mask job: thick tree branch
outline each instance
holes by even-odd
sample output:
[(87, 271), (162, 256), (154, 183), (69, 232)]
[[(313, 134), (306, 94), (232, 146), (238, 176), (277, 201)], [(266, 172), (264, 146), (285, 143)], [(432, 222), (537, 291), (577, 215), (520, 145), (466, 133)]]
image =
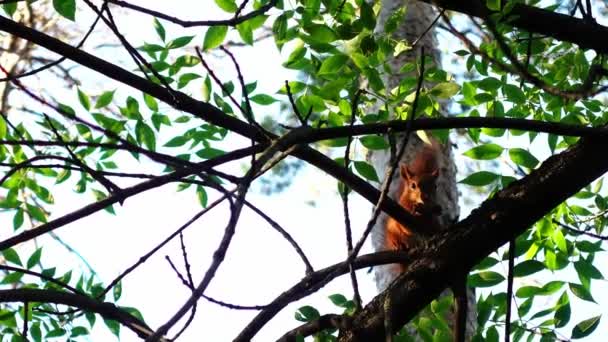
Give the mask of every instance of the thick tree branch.
[(267, 323), (280, 311), (289, 304), (307, 296), (315, 292), (337, 277), (348, 273), (350, 265), (355, 269), (360, 269), (380, 265), (394, 263), (405, 263), (409, 262), (413, 259), (410, 252), (393, 251), (383, 251), (360, 256), (351, 261), (351, 264), (346, 261), (330, 266), (307, 275), (300, 281), (289, 289), (279, 295), (258, 314), (239, 334), (233, 341), (238, 342), (250, 341), (263, 326)]
[[(496, 128), (511, 129), (553, 134), (567, 136), (608, 136), (608, 128), (604, 127), (592, 127), (534, 120), (499, 117), (446, 117), (442, 118), (426, 118), (416, 119), (411, 121), (411, 131), (422, 130), (468, 128)], [(404, 120), (392, 120), (386, 122), (336, 127), (323, 128), (312, 131), (301, 140), (300, 143), (309, 143), (329, 139), (370, 134), (385, 134), (390, 130), (393, 132), (403, 132), (408, 130), (408, 123)]]
[(349, 323), (348, 317), (342, 315), (332, 314), (327, 314), (322, 316), (316, 320), (306, 323), (288, 332), (276, 341), (280, 342), (297, 341), (297, 336), (306, 337), (312, 335), (323, 330), (330, 329), (338, 329), (347, 327)]
[(365, 341), (380, 340), (385, 336), (383, 303), (389, 295), (394, 306), (390, 319), (394, 324), (395, 330), (403, 326), (443, 290), (449, 286), (449, 280), (466, 273), (471, 267), (512, 238), (520, 234), (551, 210), (608, 170), (608, 159), (600, 157), (608, 147), (608, 139), (584, 138), (578, 144), (563, 152), (548, 159), (528, 176), (515, 182), (486, 201), (466, 218), (431, 240), (424, 246), (420, 247), (422, 257), (408, 264), (408, 269), (383, 293), (372, 300), (363, 311), (354, 316), (352, 329), (343, 331), (339, 341)]
[[(568, 15), (550, 11), (522, 4), (515, 4), (508, 17), (508, 24), (514, 27), (520, 28), (527, 31), (551, 37), (558, 40), (574, 43), (585, 49), (591, 49), (604, 54), (608, 53), (608, 44), (606, 44), (606, 38), (608, 35), (608, 27), (600, 25), (583, 19), (579, 19)], [(485, 7), (485, 1), (473, 0), (420, 0), (440, 7), (446, 9), (481, 18), (490, 10)]]

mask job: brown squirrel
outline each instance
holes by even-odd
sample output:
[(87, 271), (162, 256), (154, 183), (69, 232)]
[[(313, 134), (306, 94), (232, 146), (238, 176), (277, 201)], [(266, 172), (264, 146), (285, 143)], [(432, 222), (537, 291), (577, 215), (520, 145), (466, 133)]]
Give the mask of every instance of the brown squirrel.
[[(439, 218), (443, 209), (437, 204), (437, 181), (439, 174), (438, 150), (439, 146), (434, 140), (432, 144), (425, 144), (423, 148), (409, 164), (400, 164), (400, 174), (401, 180), (398, 192), (398, 201), (415, 219), (420, 228), (432, 232), (439, 232), (442, 228)], [(465, 342), (466, 317), (467, 313), (466, 280), (466, 279), (453, 281), (452, 290), (455, 301), (455, 321), (453, 331), (455, 342)], [(385, 249), (390, 250), (404, 250), (413, 246), (416, 242), (416, 238), (410, 230), (389, 216), (386, 222), (385, 241)], [(405, 265), (399, 265), (399, 274), (405, 270)]]
[[(436, 145), (425, 145), (423, 149), (417, 154), (415, 158), (409, 165), (403, 164), (400, 165), (400, 172), (401, 180), (398, 192), (399, 196), (398, 201), (409, 213), (415, 217), (421, 228), (434, 232), (440, 230), (439, 216), (441, 213), (441, 208), (436, 202), (436, 183), (439, 172)], [(389, 217), (386, 223), (385, 245), (387, 250), (401, 250), (411, 246), (413, 237), (411, 231), (406, 227), (402, 225), (391, 217)]]

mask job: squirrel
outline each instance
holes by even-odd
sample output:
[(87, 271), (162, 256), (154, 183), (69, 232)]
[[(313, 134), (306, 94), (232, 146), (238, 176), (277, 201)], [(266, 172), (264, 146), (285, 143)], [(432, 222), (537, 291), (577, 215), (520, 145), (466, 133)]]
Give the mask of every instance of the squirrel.
[[(440, 170), (438, 159), (438, 144), (434, 141), (430, 144), (425, 144), (423, 148), (409, 164), (400, 164), (399, 168), (401, 180), (398, 191), (398, 202), (406, 211), (412, 215), (421, 228), (433, 232), (438, 232), (443, 229), (439, 219), (442, 209), (437, 202), (437, 181)], [(466, 275), (465, 279), (453, 281), (451, 287), (455, 302), (455, 321), (453, 331), (454, 341), (465, 342), (466, 317), (467, 313)], [(389, 216), (386, 222), (384, 243), (387, 250), (405, 250), (414, 246), (418, 238), (407, 228)], [(405, 265), (399, 265), (398, 273), (405, 272)]]
[[(439, 167), (437, 159), (437, 145), (425, 145), (422, 150), (418, 153), (413, 161), (408, 165), (402, 163), (399, 168), (401, 180), (398, 192), (398, 203), (407, 210), (419, 223), (422, 228), (434, 232), (439, 231), (441, 227), (439, 220), (441, 209), (436, 200), (436, 183), (439, 173)], [(385, 247), (389, 250), (402, 250), (411, 247), (414, 242), (414, 237), (409, 229), (398, 222), (389, 216), (386, 222)]]

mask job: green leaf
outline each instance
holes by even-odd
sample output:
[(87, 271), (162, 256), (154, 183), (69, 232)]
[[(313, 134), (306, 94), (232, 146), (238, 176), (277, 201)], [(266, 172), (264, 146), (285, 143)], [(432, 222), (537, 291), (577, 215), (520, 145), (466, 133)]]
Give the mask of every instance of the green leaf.
[(183, 47), (190, 43), (194, 37), (195, 36), (182, 36), (171, 41), (166, 45), (167, 49), (175, 49)]
[(122, 283), (119, 281), (112, 289), (114, 301), (118, 301), (120, 299), (122, 292)]
[(97, 100), (95, 106), (96, 109), (102, 108), (107, 106), (112, 102), (115, 91), (115, 90), (111, 91), (107, 91), (101, 94)]
[(603, 279), (603, 275), (602, 274), (593, 264), (585, 260), (580, 260), (575, 262), (574, 261), (574, 266), (577, 272), (578, 273), (592, 279)]
[(90, 102), (88, 95), (83, 92), (82, 92), (80, 88), (77, 89), (78, 98), (80, 102), (84, 109), (88, 110), (86, 111), (90, 110), (91, 105)]
[(262, 105), (269, 105), (278, 101), (279, 100), (277, 100), (271, 96), (266, 94), (256, 94), (258, 95), (251, 96), (250, 99), (253, 102)]
[(486, 335), (485, 342), (498, 342), (499, 340), (499, 335), (498, 331), (495, 326), (492, 326), (487, 330)]
[(520, 148), (513, 148), (509, 150), (509, 155), (512, 161), (518, 165), (531, 169), (532, 169), (538, 165), (539, 161), (528, 151), (524, 149)]
[(564, 291), (556, 305), (557, 309), (556, 308), (554, 316), (555, 322), (555, 327), (559, 328), (567, 325), (570, 320), (571, 314), (571, 308), (567, 291)]
[(7, 131), (7, 125), (5, 120), (3, 116), (0, 116), (0, 139), (4, 139), (6, 137)]
[(508, 84), (504, 85), (503, 86), (503, 93), (509, 101), (510, 101), (517, 104), (521, 104), (525, 103), (526, 99), (526, 97), (522, 90), (518, 87), (514, 85)]
[(30, 331), (31, 335), (36, 342), (41, 342), (42, 340), (42, 333), (39, 322), (36, 322), (31, 324)]
[(584, 287), (581, 285), (573, 283), (569, 283), (569, 287), (572, 293), (578, 297), (579, 298), (586, 301), (592, 302), (596, 303), (592, 296), (590, 292)]
[(320, 314), (318, 310), (311, 306), (307, 305), (299, 308), (295, 315), (295, 319), (299, 321), (306, 322), (314, 320), (320, 317)]
[(153, 26), (156, 32), (162, 41), (165, 41), (166, 37), (166, 32), (163, 26), (157, 18), (154, 18), (153, 22)]
[[(287, 59), (282, 65), (288, 68), (294, 68), (298, 69), (293, 65), (299, 65), (298, 62), (302, 61), (308, 50), (303, 46), (297, 46), (289, 55)], [(292, 94), (296, 93), (290, 83), (290, 87), (292, 91)]]
[(59, 103), (58, 102), (58, 107), (60, 112), (65, 115), (69, 117), (75, 117), (76, 113), (74, 109), (70, 106), (65, 104)]
[(543, 263), (539, 261), (535, 260), (527, 260), (517, 264), (514, 268), (514, 277), (524, 277), (536, 273), (546, 268)]
[(588, 216), (592, 214), (589, 210), (583, 207), (576, 205), (570, 205), (570, 208), (574, 214), (581, 216)]
[(334, 55), (329, 57), (324, 60), (318, 72), (318, 75), (336, 74), (345, 66), (347, 61), (348, 61), (348, 57), (339, 53), (338, 55)]
[(215, 48), (222, 44), (227, 34), (228, 30), (228, 26), (211, 26), (207, 31), (204, 38), (203, 46), (203, 50), (207, 50)]
[(310, 34), (310, 40), (317, 43), (330, 43), (338, 39), (337, 35), (332, 29), (325, 25), (321, 24), (313, 24), (305, 27), (304, 30)]
[(151, 119), (156, 130), (159, 131), (161, 126), (162, 125), (171, 126), (171, 123), (169, 117), (163, 114), (155, 113), (151, 115)]
[(144, 102), (149, 109), (155, 112), (158, 111), (158, 103), (154, 97), (146, 93), (143, 94), (144, 100)]
[(467, 157), (478, 160), (489, 160), (494, 159), (501, 155), (504, 149), (504, 148), (499, 145), (491, 143), (487, 143), (489, 144), (480, 145), (473, 148), (463, 153)]
[(431, 94), (439, 98), (444, 99), (448, 99), (452, 97), (459, 92), (460, 88), (458, 84), (450, 82), (444, 82), (436, 85), (431, 89)]
[(347, 138), (343, 137), (344, 138), (338, 138), (325, 140), (321, 140), (320, 143), (325, 146), (332, 147), (339, 147), (346, 146), (348, 142)]
[(516, 297), (521, 298), (526, 298), (533, 297), (538, 294), (541, 294), (542, 290), (541, 288), (534, 286), (523, 286), (516, 290)]
[(458, 182), (465, 184), (473, 186), (483, 186), (491, 184), (495, 182), (500, 176), (500, 175), (487, 171), (481, 171), (472, 174), (461, 180)]
[(71, 329), (71, 333), (70, 337), (74, 337), (83, 336), (89, 335), (89, 330), (86, 328), (82, 326), (78, 326)]
[(122, 306), (119, 308), (127, 312), (133, 316), (136, 317), (142, 321), (145, 321), (143, 316), (139, 310), (135, 308), (131, 307), (126, 307)]
[(500, 11), (501, 9), (501, 1), (499, 0), (486, 0), (486, 4), (488, 9), (492, 11)]
[(85, 317), (90, 325), (92, 328), (96, 320), (96, 315), (90, 312), (85, 312)]
[(58, 13), (68, 19), (74, 21), (75, 19), (76, 5), (76, 1), (74, 0), (53, 0), (53, 6)]
[(142, 118), (139, 108), (139, 104), (137, 100), (134, 98), (128, 95), (126, 103), (126, 108), (121, 108), (121, 114), (125, 115), (127, 118), (132, 119), (137, 119), (141, 120)]
[(178, 147), (183, 145), (190, 140), (188, 137), (184, 136), (177, 136), (173, 138), (164, 145), (166, 147)]
[(120, 325), (117, 321), (108, 319), (104, 319), (104, 322), (105, 324), (112, 333), (117, 337), (119, 337), (120, 329)]
[(342, 99), (338, 102), (339, 112), (345, 116), (350, 117), (351, 117), (352, 113), (352, 110), (351, 105), (347, 100), (343, 99)]
[(540, 294), (543, 295), (551, 295), (555, 293), (561, 289), (563, 287), (564, 283), (563, 281), (550, 281), (541, 288), (541, 290)]
[(588, 241), (583, 240), (581, 241), (576, 241), (576, 248), (583, 252), (588, 253), (595, 253), (603, 250), (601, 247), (601, 240), (596, 241), (598, 242), (593, 243)]
[(329, 298), (334, 305), (341, 307), (348, 301), (346, 297), (344, 295), (340, 294), (332, 294), (334, 295), (330, 295)]
[(494, 286), (500, 283), (505, 280), (504, 276), (496, 272), (490, 271), (483, 271), (485, 272), (480, 272), (470, 275), (468, 279), (468, 285), (472, 287), (489, 287)]
[(19, 283), (24, 275), (24, 273), (20, 272), (10, 272), (5, 275), (2, 279), (0, 283), (1, 284), (15, 284)]
[(366, 29), (370, 30), (374, 30), (374, 29), (376, 25), (376, 20), (374, 12), (372, 6), (366, 2), (362, 2), (361, 4), (360, 11), (360, 19)]
[(210, 77), (207, 75), (204, 82), (203, 82), (201, 90), (202, 100), (206, 102), (208, 102), (210, 100), (212, 88)]
[(567, 244), (567, 242), (561, 230), (557, 229), (555, 229), (553, 233), (552, 239), (560, 251), (564, 253), (568, 253)]
[(48, 332), (45, 336), (46, 339), (50, 338), (59, 337), (64, 335), (67, 333), (65, 329), (61, 328), (57, 328)]
[(196, 155), (203, 159), (211, 159), (225, 154), (225, 152), (221, 150), (209, 147), (201, 149), (197, 153), (196, 151)]
[(596, 329), (599, 324), (602, 315), (599, 315), (586, 320), (582, 321), (575, 326), (572, 331), (572, 338), (577, 339), (585, 337), (592, 333)]
[(184, 87), (190, 82), (201, 77), (200, 75), (193, 73), (187, 73), (180, 75), (178, 82), (178, 89), (180, 89)]
[(199, 202), (203, 208), (206, 208), (208, 203), (208, 196), (206, 191), (204, 187), (200, 186), (197, 186), (196, 192), (197, 196)]
[(156, 146), (156, 138), (153, 130), (141, 120), (138, 120), (135, 129), (137, 141), (141, 144), (141, 143), (145, 144), (148, 149), (155, 152)]
[(245, 44), (249, 45), (253, 45), (254, 40), (253, 37), (253, 31), (249, 21), (244, 21), (246, 22), (241, 23), (236, 26), (239, 35)]
[(234, 13), (237, 11), (238, 7), (235, 0), (214, 0), (217, 5), (223, 10), (229, 13)]
[(2, 4), (3, 9), (8, 16), (11, 17), (12, 17), (15, 12), (16, 12), (18, 3), (16, 2), (12, 2), (14, 3), (8, 3)]
[(9, 248), (2, 251), (2, 254), (6, 260), (7, 261), (14, 264), (21, 266), (23, 265), (21, 260), (17, 252), (12, 248)]
[(495, 91), (499, 89), (501, 87), (502, 83), (501, 81), (493, 77), (487, 77), (482, 80), (477, 84), (478, 88), (479, 88), (485, 91)]
[(285, 14), (286, 13), (279, 15), (272, 25), (272, 29), (273, 35), (277, 44), (281, 43), (286, 38), (287, 32), (287, 18)]
[(473, 268), (473, 270), (482, 270), (487, 269), (497, 264), (498, 262), (498, 260), (494, 258), (490, 257), (485, 257), (480, 263)]
[(367, 179), (372, 181), (379, 182), (379, 179), (373, 166), (368, 163), (364, 161), (355, 161), (354, 164), (355, 168), (360, 175)]
[(351, 59), (356, 66), (360, 69), (364, 69), (369, 66), (369, 62), (366, 56), (362, 54), (355, 52), (353, 52), (350, 56)]
[(43, 248), (39, 248), (37, 249), (36, 250), (28, 259), (27, 264), (26, 264), (28, 269), (30, 269), (39, 263), (41, 257), (42, 249)]
[(16, 230), (20, 228), (23, 225), (24, 221), (24, 213), (23, 209), (19, 208), (18, 209), (13, 218), (13, 229)]
[(368, 149), (371, 150), (383, 150), (388, 148), (389, 146), (388, 142), (386, 141), (384, 137), (375, 135), (370, 135), (368, 136), (362, 137), (359, 139), (362, 145)]

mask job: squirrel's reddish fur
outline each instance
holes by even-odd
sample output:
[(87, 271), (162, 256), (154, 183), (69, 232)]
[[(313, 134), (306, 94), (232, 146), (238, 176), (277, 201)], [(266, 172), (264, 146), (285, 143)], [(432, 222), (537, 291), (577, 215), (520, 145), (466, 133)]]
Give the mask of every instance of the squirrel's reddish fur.
[[(398, 201), (416, 220), (419, 226), (423, 229), (430, 231), (437, 231), (440, 227), (439, 217), (441, 210), (436, 201), (436, 182), (439, 174), (438, 155), (438, 147), (435, 143), (431, 145), (426, 144), (423, 148), (409, 164), (400, 164), (400, 174), (401, 180), (398, 193)], [(386, 220), (385, 248), (388, 250), (404, 250), (411, 246), (412, 240), (412, 233), (409, 229), (390, 217)]]
[[(435, 141), (429, 145), (425, 144), (423, 148), (409, 164), (400, 164), (400, 172), (401, 180), (398, 193), (398, 201), (414, 218), (419, 227), (429, 232), (437, 232), (442, 228), (439, 219), (441, 208), (437, 202), (437, 181), (440, 169), (438, 160), (439, 146)], [(455, 304), (454, 341), (465, 342), (467, 309), (466, 274), (462, 281), (454, 281), (451, 287), (455, 298)], [(390, 217), (386, 221), (385, 246), (386, 250), (404, 250), (412, 246), (416, 238), (409, 229)], [(398, 265), (399, 274), (404, 271), (404, 265)]]

